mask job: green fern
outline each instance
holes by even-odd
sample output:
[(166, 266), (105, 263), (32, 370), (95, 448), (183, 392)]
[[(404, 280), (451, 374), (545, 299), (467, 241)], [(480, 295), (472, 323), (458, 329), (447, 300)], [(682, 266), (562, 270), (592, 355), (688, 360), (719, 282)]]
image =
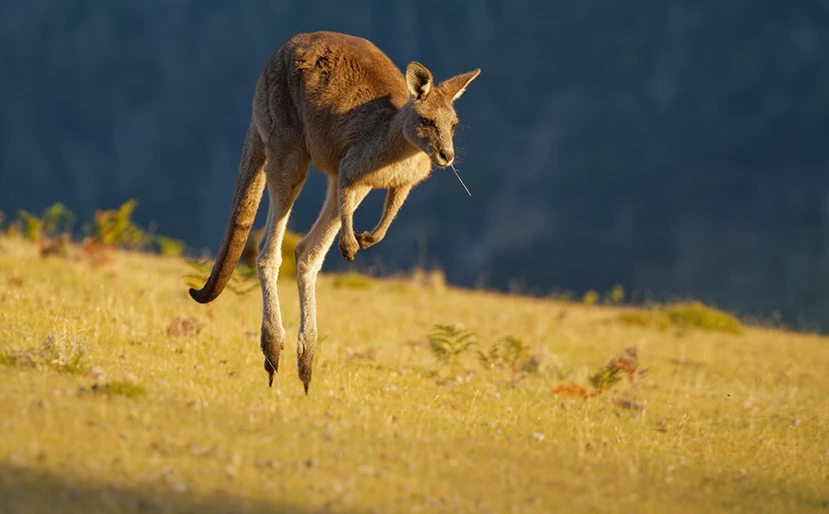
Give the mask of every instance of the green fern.
[(512, 375), (512, 381), (515, 382), (524, 370), (529, 350), (529, 346), (519, 339), (512, 336), (507, 336), (491, 346), (489, 352), (485, 353), (479, 350), (477, 352), (479, 360), (484, 367), (491, 370), (496, 369), (507, 369)]
[(209, 261), (199, 261), (188, 259), (184, 262), (193, 270), (183, 276), (187, 285), (188, 286), (197, 289), (201, 288), (207, 280), (214, 264)]
[(431, 350), (438, 360), (449, 364), (454, 367), (457, 363), (460, 356), (477, 344), (477, 336), (471, 332), (465, 331), (458, 327), (453, 325), (436, 325), (434, 331), (428, 337)]
[(255, 279), (257, 275), (254, 269), (245, 265), (238, 265), (226, 287), (229, 290), (235, 294), (240, 300), (246, 296), (260, 285)]
[(590, 382), (598, 394), (600, 394), (606, 389), (608, 389), (617, 383), (621, 378), (619, 375), (620, 368), (616, 367), (605, 367), (592, 376), (590, 378)]

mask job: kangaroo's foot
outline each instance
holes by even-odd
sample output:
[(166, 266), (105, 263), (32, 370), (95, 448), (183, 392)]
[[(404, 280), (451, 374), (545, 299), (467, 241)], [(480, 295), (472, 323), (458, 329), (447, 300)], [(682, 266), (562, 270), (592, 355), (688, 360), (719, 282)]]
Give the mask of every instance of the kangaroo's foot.
[(338, 245), (342, 255), (348, 262), (353, 262), (356, 253), (360, 247), (359, 243), (353, 233), (348, 235), (342, 234)]
[(278, 335), (272, 330), (266, 329), (263, 325), (260, 338), (260, 347), (264, 355), (264, 369), (268, 372), (269, 378), (269, 387), (272, 387), (274, 375), (278, 370), (281, 350), (284, 348), (284, 342), (285, 334), (283, 329)]
[(305, 392), (307, 396), (312, 374), (312, 367), (314, 356), (314, 352), (316, 340), (316, 335), (310, 335), (301, 336), (297, 345), (297, 362), (298, 374), (304, 385)]

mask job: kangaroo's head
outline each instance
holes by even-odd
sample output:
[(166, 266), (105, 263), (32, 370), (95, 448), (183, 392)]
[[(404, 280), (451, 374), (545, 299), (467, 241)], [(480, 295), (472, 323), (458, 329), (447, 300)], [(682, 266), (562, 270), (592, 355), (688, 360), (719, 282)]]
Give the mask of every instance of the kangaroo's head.
[(469, 83), (479, 75), (480, 69), (455, 76), (435, 86), (431, 72), (420, 63), (412, 62), (407, 66), (406, 77), (409, 93), (409, 100), (403, 108), (405, 113), (403, 125), (403, 134), (412, 144), (425, 152), (436, 166), (443, 167), (451, 165), (454, 159), (453, 137), (458, 120), (453, 104), (464, 92)]

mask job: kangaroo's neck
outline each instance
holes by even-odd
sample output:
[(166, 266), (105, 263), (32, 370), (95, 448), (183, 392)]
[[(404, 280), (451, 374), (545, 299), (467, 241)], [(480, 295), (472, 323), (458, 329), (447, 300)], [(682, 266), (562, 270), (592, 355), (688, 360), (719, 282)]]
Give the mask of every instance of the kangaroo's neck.
[(379, 153), (382, 160), (388, 163), (394, 162), (406, 159), (423, 152), (411, 143), (405, 135), (403, 129), (404, 123), (404, 119), (406, 115), (405, 108), (399, 110), (390, 117), (387, 130), (383, 138), (382, 149)]

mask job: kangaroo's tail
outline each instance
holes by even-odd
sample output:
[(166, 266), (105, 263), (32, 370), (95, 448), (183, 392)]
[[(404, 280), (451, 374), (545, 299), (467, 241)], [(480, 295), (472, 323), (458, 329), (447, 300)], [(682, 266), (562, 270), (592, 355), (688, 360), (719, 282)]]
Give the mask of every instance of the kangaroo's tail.
[(212, 271), (204, 287), (199, 290), (193, 288), (189, 289), (190, 296), (199, 303), (209, 303), (219, 296), (230, 279), (238, 263), (259, 206), (266, 182), (263, 167), (266, 161), (265, 147), (252, 119), (246, 135), (241, 158), (230, 218)]

